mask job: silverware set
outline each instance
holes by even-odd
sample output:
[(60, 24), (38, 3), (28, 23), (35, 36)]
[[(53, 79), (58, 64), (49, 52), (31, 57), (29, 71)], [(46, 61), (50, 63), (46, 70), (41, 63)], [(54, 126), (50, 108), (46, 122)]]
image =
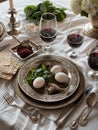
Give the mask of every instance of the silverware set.
[(95, 105), (96, 101), (96, 93), (94, 92), (90, 92), (92, 91), (92, 87), (88, 87), (86, 90), (84, 95), (81, 95), (79, 99), (77, 100), (76, 101), (74, 105), (75, 106), (71, 108), (68, 113), (64, 115), (64, 111), (62, 111), (60, 115), (54, 122), (56, 124), (57, 128), (58, 129), (62, 127), (66, 124), (66, 120), (67, 121), (69, 116), (71, 115), (69, 114), (73, 114), (72, 113), (82, 102), (83, 100), (84, 102), (84, 98), (87, 97), (86, 100), (86, 105), (81, 112), (77, 118), (73, 120), (72, 121), (69, 125), (68, 127), (72, 128), (70, 129), (75, 129), (79, 126), (77, 125), (84, 126), (87, 124), (88, 118), (88, 117), (90, 113), (93, 109)]
[(71, 129), (74, 129), (78, 127), (78, 123), (80, 126), (85, 126), (87, 123), (88, 119), (87, 119), (90, 113), (93, 109), (95, 105), (96, 101), (96, 94), (93, 92), (91, 93), (87, 96), (86, 103), (87, 106), (85, 106), (80, 114), (76, 119), (72, 121), (70, 125)]
[[(91, 92), (92, 88), (93, 87), (88, 87), (90, 88), (86, 89), (85, 95), (87, 95), (86, 101), (86, 105), (83, 109), (78, 117), (69, 124), (69, 127), (72, 129), (74, 129), (78, 127), (78, 125), (85, 126), (87, 124), (88, 118), (88, 117), (90, 113), (93, 109), (95, 105), (96, 101), (96, 94), (95, 92)], [(82, 96), (75, 102), (77, 104), (73, 106), (75, 107), (72, 107), (68, 113), (64, 115), (64, 111), (62, 111), (59, 117), (54, 121), (53, 121), (57, 128), (57, 129), (65, 125), (66, 123), (66, 121), (68, 117), (75, 109), (76, 108), (77, 108), (80, 103), (84, 100), (84, 95), (80, 95)], [(27, 114), (32, 121), (33, 123), (37, 123), (39, 122), (39, 118), (37, 116), (33, 115), (29, 112), (23, 108), (19, 106), (21, 105), (17, 104), (13, 97), (6, 92), (3, 96), (5, 100), (9, 105), (18, 107), (19, 108), (25, 113)]]

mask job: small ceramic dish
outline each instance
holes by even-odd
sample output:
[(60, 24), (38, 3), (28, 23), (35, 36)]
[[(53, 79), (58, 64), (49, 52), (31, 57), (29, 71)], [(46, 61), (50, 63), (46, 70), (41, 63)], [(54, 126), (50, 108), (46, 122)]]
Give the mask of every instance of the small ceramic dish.
[(11, 53), (12, 53), (16, 56), (21, 60), (26, 60), (32, 56), (40, 51), (42, 47), (39, 45), (38, 45), (34, 42), (30, 40), (23, 40), (25, 41), (21, 42), (21, 44), (19, 44), (10, 48)]

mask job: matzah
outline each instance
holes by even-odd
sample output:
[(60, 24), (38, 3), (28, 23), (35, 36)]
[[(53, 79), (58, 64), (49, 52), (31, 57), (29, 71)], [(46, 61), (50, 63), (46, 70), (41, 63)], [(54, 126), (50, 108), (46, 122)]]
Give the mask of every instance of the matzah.
[(10, 53), (6, 52), (0, 52), (0, 66), (3, 65), (10, 65), (11, 63), (11, 57), (12, 57)]
[(13, 75), (11, 74), (1, 73), (0, 71), (0, 77), (8, 80), (12, 79)]
[(11, 60), (11, 64), (7, 66), (8, 65), (4, 65), (0, 66), (0, 72), (12, 74), (15, 74), (18, 68), (19, 68), (19, 64), (17, 59), (16, 58), (12, 58)]
[(9, 80), (13, 77), (14, 73), (15, 75), (20, 65), (18, 61), (20, 61), (14, 57), (12, 57), (12, 55), (8, 52), (0, 52), (0, 77), (5, 79)]

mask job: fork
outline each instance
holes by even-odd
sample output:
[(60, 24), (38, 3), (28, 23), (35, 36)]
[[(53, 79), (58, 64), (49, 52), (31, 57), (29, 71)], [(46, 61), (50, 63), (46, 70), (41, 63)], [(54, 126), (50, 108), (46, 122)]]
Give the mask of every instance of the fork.
[(38, 117), (35, 116), (30, 113), (21, 107), (20, 108), (19, 104), (17, 104), (13, 97), (10, 95), (8, 95), (10, 94), (6, 92), (3, 96), (3, 97), (8, 104), (12, 106), (15, 106), (19, 108), (28, 115), (30, 119), (31, 119), (33, 123), (38, 123)]

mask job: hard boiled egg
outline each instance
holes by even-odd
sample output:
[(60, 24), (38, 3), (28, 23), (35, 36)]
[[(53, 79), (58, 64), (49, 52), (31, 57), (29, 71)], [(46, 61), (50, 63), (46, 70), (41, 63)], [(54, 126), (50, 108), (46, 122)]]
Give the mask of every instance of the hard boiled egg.
[(62, 67), (59, 65), (55, 65), (51, 68), (50, 72), (51, 70), (51, 73), (55, 74), (62, 71)]
[(63, 72), (59, 72), (55, 74), (55, 80), (60, 83), (68, 83), (68, 76)]
[(33, 82), (33, 86), (36, 88), (40, 88), (44, 86), (45, 85), (45, 81), (43, 77), (37, 77)]

